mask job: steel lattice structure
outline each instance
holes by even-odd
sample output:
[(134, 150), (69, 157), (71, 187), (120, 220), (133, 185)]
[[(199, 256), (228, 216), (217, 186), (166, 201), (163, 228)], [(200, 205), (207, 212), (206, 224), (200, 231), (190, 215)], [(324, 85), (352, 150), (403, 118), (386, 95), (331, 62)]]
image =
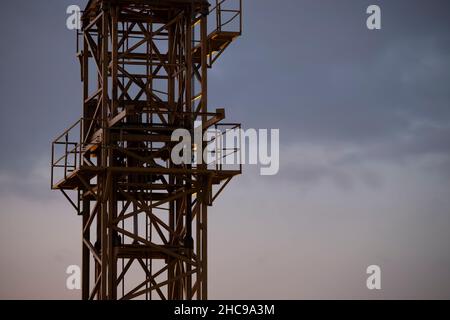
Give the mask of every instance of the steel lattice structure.
[[(175, 143), (170, 139), (174, 129), (183, 128), (193, 132), (197, 122), (203, 132), (213, 127), (223, 133), (229, 128), (241, 127), (239, 124), (222, 124), (225, 114), (223, 109), (208, 112), (208, 70), (223, 52), (242, 32), (242, 0), (217, 0), (211, 5), (205, 0), (90, 0), (82, 15), (82, 29), (78, 36), (83, 92), (83, 117), (52, 142), (52, 189), (61, 190), (82, 218), (82, 299), (207, 299), (207, 243), (208, 207), (233, 177), (241, 173), (241, 165), (234, 169), (225, 169), (219, 162), (199, 164), (192, 163), (175, 165), (170, 156)], [(217, 147), (215, 153), (222, 156), (224, 152)], [(208, 17), (213, 17), (210, 22), (213, 28), (208, 27)]]

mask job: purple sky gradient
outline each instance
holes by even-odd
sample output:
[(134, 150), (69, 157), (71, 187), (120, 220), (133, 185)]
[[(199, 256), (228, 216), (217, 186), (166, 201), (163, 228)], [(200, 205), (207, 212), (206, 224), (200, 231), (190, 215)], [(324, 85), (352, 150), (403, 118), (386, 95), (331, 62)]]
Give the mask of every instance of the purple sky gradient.
[[(245, 0), (244, 36), (231, 46), (211, 72), (209, 80), (211, 108), (225, 106), (229, 121), (242, 122), (245, 128), (279, 128), (281, 139), (280, 173), (272, 177), (261, 177), (256, 167), (246, 166), (244, 174), (233, 181), (210, 211), (209, 223), (210, 299), (341, 299), (450, 298), (450, 128), (450, 5), (449, 1), (271, 0)], [(81, 86), (78, 63), (75, 57), (75, 36), (65, 28), (65, 9), (70, 4), (84, 5), (85, 1), (17, 0), (4, 3), (0, 15), (1, 48), (0, 53), (0, 143), (3, 147), (0, 157), (0, 299), (78, 299), (80, 291), (67, 291), (65, 268), (81, 261), (81, 221), (60, 194), (49, 190), (50, 140), (81, 116)], [(382, 11), (382, 31), (367, 31), (365, 9), (371, 4), (380, 4)], [(366, 267), (373, 264), (382, 267), (382, 291), (369, 291), (366, 287)]]

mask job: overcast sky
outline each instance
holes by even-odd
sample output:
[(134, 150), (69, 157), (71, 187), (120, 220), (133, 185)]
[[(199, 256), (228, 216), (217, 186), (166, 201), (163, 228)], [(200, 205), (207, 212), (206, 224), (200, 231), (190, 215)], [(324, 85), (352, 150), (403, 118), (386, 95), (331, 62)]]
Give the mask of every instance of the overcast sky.
[[(416, 1), (314, 0), (244, 0), (244, 36), (230, 47), (209, 74), (210, 108), (226, 107), (228, 120), (242, 123), (247, 128), (279, 128), (281, 140), (281, 165), (279, 174), (272, 177), (260, 177), (256, 167), (247, 166), (243, 175), (232, 182), (211, 210), (209, 221), (210, 298), (288, 298), (450, 298), (450, 44), (450, 2), (443, 0)], [(17, 0), (3, 3), (0, 13), (0, 93), (1, 97), (0, 120), (0, 298), (78, 298), (80, 294), (65, 289), (65, 270), (68, 265), (80, 263), (81, 221), (60, 194), (49, 190), (50, 140), (80, 117), (82, 99), (79, 65), (75, 57), (75, 34), (65, 28), (66, 9), (69, 4), (85, 5), (85, 0)], [(382, 31), (369, 31), (366, 26), (366, 7), (377, 3), (382, 9)], [(369, 291), (366, 287), (366, 267), (375, 264), (382, 268), (382, 291)]]

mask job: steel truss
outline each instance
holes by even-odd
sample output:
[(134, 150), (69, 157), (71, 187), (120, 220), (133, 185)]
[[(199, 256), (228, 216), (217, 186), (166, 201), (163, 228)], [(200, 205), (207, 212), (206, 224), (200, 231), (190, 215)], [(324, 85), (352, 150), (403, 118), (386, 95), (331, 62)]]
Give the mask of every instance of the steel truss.
[[(233, 40), (241, 34), (241, 1), (237, 1), (236, 9), (223, 9), (227, 1), (217, 1), (213, 10), (205, 0), (102, 0), (91, 0), (82, 15), (81, 49), (78, 54), (83, 84), (83, 118), (53, 142), (52, 163), (52, 188), (61, 190), (82, 218), (82, 299), (208, 299), (207, 274), (207, 245), (208, 207), (233, 177), (241, 173), (241, 165), (233, 170), (225, 170), (221, 165), (199, 164), (174, 165), (169, 156), (175, 143), (170, 140), (174, 129), (183, 128), (193, 132), (196, 123), (200, 122), (203, 131), (219, 126), (225, 116), (223, 108), (209, 113), (207, 103), (208, 90), (207, 81), (208, 70)], [(211, 33), (208, 29), (208, 16), (214, 12), (217, 24)], [(224, 30), (230, 23), (238, 26), (234, 31)], [(76, 200), (69, 196), (68, 191), (76, 191)], [(231, 18), (223, 22), (223, 14), (231, 14)], [(63, 153), (57, 157), (58, 149)]]

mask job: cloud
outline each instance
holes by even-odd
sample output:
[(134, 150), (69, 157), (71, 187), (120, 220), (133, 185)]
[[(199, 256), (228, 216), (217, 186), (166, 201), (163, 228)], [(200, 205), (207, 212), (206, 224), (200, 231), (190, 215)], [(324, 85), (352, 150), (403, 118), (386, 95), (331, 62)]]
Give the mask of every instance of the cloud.
[(9, 170), (6, 168), (0, 169), (0, 196), (10, 196), (19, 195), (24, 198), (33, 199), (39, 201), (45, 201), (50, 198), (54, 198), (54, 193), (52, 193), (50, 185), (50, 161), (48, 156), (42, 156), (40, 157), (35, 157), (33, 162), (30, 160), (29, 166), (24, 170), (18, 172), (14, 170)]
[[(208, 85), (211, 110), (220, 105), (226, 108), (228, 122), (242, 122), (246, 128), (280, 128), (282, 146), (280, 174), (273, 177), (260, 177), (256, 168), (246, 166), (244, 175), (231, 182), (212, 209), (209, 221), (211, 298), (449, 298), (450, 286), (443, 280), (450, 277), (449, 235), (450, 145), (450, 51), (449, 1), (375, 1), (382, 7), (383, 27), (382, 32), (369, 32), (365, 27), (365, 8), (374, 1), (286, 0), (278, 6), (271, 0), (245, 1), (244, 36), (231, 46), (211, 71)], [(2, 100), (0, 123), (0, 142), (4, 149), (0, 156), (0, 231), (1, 240), (0, 260), (1, 298), (78, 298), (64, 289), (65, 267), (80, 260), (80, 219), (62, 196), (49, 190), (49, 159), (51, 138), (77, 119), (81, 111), (79, 66), (74, 54), (74, 34), (65, 29), (65, 9), (71, 1), (16, 1), (5, 3), (0, 20), (2, 36), (10, 49), (1, 52), (0, 79)], [(376, 262), (382, 266), (385, 289), (379, 296), (365, 290), (365, 267)], [(6, 27), (19, 18), (22, 22), (13, 32)], [(40, 33), (28, 32), (39, 27)]]

